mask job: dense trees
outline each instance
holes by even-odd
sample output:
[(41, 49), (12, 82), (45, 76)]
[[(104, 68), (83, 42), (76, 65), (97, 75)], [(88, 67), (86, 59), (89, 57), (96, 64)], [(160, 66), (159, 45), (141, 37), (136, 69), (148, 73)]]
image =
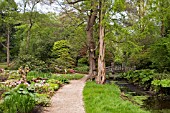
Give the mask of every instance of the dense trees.
[(1, 35), (0, 40), (1, 38), (0, 42), (2, 46), (6, 49), (6, 56), (7, 64), (9, 67), (10, 59), (10, 42), (12, 35), (12, 30), (14, 30), (13, 27), (14, 27), (16, 23), (15, 24), (15, 19), (17, 7), (16, 3), (12, 0), (10, 2), (6, 0), (2, 1), (0, 1), (0, 7), (1, 23)]
[[(60, 64), (66, 68), (73, 68), (78, 65), (79, 60), (86, 59), (88, 58), (89, 62), (84, 64), (89, 65), (89, 78), (96, 78), (97, 83), (103, 84), (105, 81), (105, 65), (110, 65), (111, 62), (122, 64), (126, 66), (137, 66), (138, 69), (145, 68), (153, 68), (159, 71), (169, 71), (169, 51), (169, 42), (170, 34), (169, 36), (170, 25), (169, 27), (170, 19), (170, 2), (166, 0), (122, 0), (74, 0), (65, 0), (61, 1), (53, 0), (48, 1), (38, 0), (29, 0), (31, 1), (21, 0), (23, 6), (21, 11), (18, 10), (17, 5), (14, 1), (2, 0), (0, 2), (0, 17), (1, 15), (0, 24), (1, 28), (0, 39), (0, 52), (1, 62), (7, 61), (8, 65), (10, 60), (16, 64), (16, 68), (20, 65), (32, 65), (33, 69), (41, 67), (55, 70), (56, 66), (62, 67), (58, 65)], [(60, 7), (60, 11), (58, 14), (52, 13), (46, 13), (44, 14), (36, 9), (40, 5), (47, 4), (49, 5), (54, 3), (58, 5), (55, 7)], [(36, 62), (32, 61), (36, 58)]]

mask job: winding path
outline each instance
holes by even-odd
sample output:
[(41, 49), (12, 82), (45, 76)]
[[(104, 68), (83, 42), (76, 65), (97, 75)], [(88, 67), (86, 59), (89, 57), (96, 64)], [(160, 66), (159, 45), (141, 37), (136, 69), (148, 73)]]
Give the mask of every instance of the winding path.
[(86, 77), (88, 76), (84, 76), (82, 79), (78, 80), (72, 80), (71, 79), (70, 84), (64, 86), (56, 92), (56, 94), (52, 97), (51, 102), (52, 103), (51, 107), (48, 107), (43, 110), (43, 113), (85, 113), (84, 107), (83, 104), (83, 99), (82, 92), (85, 85)]

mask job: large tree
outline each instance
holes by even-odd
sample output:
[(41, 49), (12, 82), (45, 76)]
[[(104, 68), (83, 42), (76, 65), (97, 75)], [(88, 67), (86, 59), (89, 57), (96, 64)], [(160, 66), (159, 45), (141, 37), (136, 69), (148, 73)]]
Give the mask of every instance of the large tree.
[[(89, 78), (93, 78), (97, 75), (96, 70), (97, 72), (96, 67), (96, 58), (95, 51), (96, 46), (94, 38), (94, 25), (95, 25), (98, 12), (98, 0), (90, 0), (92, 1), (80, 0), (74, 1), (66, 0), (66, 3), (71, 5), (72, 7), (73, 5), (73, 8), (81, 13), (84, 13), (82, 14), (86, 15), (86, 21), (87, 25), (86, 30), (87, 43), (89, 56)], [(81, 3), (81, 8), (80, 6)]]
[[(14, 28), (14, 27), (16, 23), (15, 19), (17, 15), (17, 6), (14, 0), (9, 1), (5, 0), (4, 1), (0, 1), (0, 7), (1, 23), (2, 21), (1, 26), (2, 26), (1, 31), (2, 31), (0, 35), (1, 35), (0, 38), (0, 42), (2, 46), (6, 49), (6, 56), (8, 68), (10, 64), (10, 40), (12, 36)], [(3, 40), (4, 39), (6, 40)], [(6, 42), (3, 42), (4, 41)]]

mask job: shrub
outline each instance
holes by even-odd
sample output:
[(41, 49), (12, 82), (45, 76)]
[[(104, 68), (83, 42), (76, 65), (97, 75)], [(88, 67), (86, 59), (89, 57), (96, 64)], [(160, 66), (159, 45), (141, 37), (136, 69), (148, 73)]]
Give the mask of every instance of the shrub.
[(170, 93), (169, 94), (170, 84), (170, 79), (163, 79), (161, 80), (154, 80), (153, 79), (152, 84), (156, 92), (167, 94), (169, 95)]
[(78, 72), (83, 73), (87, 73), (89, 69), (90, 68), (86, 65), (82, 65), (84, 66), (77, 67), (74, 69)]
[(150, 51), (150, 58), (152, 62), (152, 67), (158, 69), (159, 72), (170, 71), (170, 62), (169, 64), (170, 60), (170, 37), (166, 38), (162, 38), (155, 43), (155, 44), (151, 46)]
[(71, 51), (71, 49), (68, 41), (66, 40), (62, 40), (55, 42), (52, 49), (52, 55), (56, 60), (54, 61), (58, 64), (56, 65), (63, 66), (65, 68), (69, 68), (73, 67), (74, 63), (74, 59), (72, 58), (70, 53)]
[(35, 100), (37, 105), (43, 106), (46, 107), (44, 106), (49, 106), (50, 104), (50, 100), (48, 95), (46, 94), (38, 94), (37, 92)]
[(16, 71), (14, 71), (10, 70), (9, 73), (9, 78), (7, 79), (20, 79), (20, 76), (18, 72)]
[[(4, 84), (0, 84), (0, 101), (2, 97), (2, 95), (4, 92), (9, 91), (9, 87), (8, 87)], [(1, 112), (0, 111), (0, 113), (1, 113)]]
[(80, 58), (78, 61), (78, 66), (80, 66), (88, 64), (88, 61), (86, 57), (82, 57), (84, 58)]
[(46, 63), (43, 61), (38, 59), (33, 56), (29, 55), (23, 55), (19, 57), (16, 61), (15, 69), (16, 68), (17, 69), (21, 66), (26, 67), (24, 66), (28, 66), (31, 70), (41, 71), (45, 72), (48, 71)]
[(56, 80), (61, 81), (63, 83), (69, 83), (69, 80), (65, 77), (62, 75), (53, 75), (52, 78)]
[(146, 70), (141, 70), (129, 71), (125, 73), (123, 73), (121, 77), (127, 79), (129, 81), (133, 82), (134, 83), (138, 83), (146, 88), (150, 88), (151, 82), (153, 79), (155, 75), (154, 70), (144, 69)]

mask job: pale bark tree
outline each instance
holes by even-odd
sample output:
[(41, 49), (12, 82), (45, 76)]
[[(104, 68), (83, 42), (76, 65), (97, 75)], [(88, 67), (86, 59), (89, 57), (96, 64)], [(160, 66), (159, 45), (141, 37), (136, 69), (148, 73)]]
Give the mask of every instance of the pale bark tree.
[(106, 79), (105, 64), (105, 45), (104, 38), (105, 34), (104, 32), (105, 30), (104, 26), (102, 22), (103, 19), (105, 14), (105, 10), (103, 9), (104, 7), (104, 0), (100, 0), (99, 3), (99, 49), (98, 64), (98, 76), (96, 78), (96, 82), (99, 84), (104, 84)]

